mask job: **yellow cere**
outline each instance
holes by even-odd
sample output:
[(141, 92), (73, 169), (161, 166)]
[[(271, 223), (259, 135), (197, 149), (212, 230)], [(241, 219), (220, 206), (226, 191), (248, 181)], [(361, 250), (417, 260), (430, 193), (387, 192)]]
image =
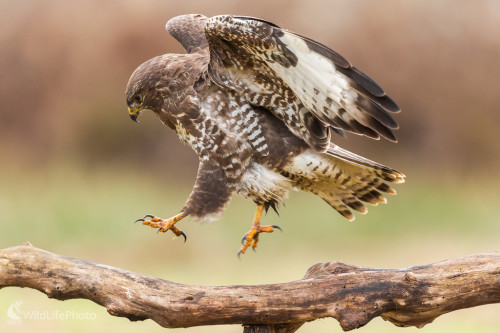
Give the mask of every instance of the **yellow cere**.
[(141, 102), (141, 104), (134, 110), (132, 110), (129, 106), (128, 111), (129, 114), (133, 114), (138, 113), (138, 111), (143, 104), (143, 102)]

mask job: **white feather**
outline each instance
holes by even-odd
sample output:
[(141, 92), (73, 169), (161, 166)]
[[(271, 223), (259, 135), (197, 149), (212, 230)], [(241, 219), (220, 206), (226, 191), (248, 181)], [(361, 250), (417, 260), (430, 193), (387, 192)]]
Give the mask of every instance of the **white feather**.
[[(366, 116), (355, 106), (354, 102), (358, 95), (351, 87), (347, 78), (342, 73), (338, 72), (331, 60), (316, 52), (310, 49), (305, 41), (299, 37), (291, 33), (285, 32), (285, 34), (279, 38), (298, 58), (297, 65), (291, 70), (275, 62), (267, 62), (268, 66), (274, 70), (295, 93), (308, 109), (313, 110), (317, 113), (329, 118), (333, 118), (337, 114), (336, 110), (344, 107), (351, 117), (363, 124), (368, 125), (365, 119)], [(330, 105), (325, 101), (328, 96), (333, 103)]]
[(257, 197), (268, 201), (271, 199), (281, 202), (285, 200), (288, 196), (288, 192), (292, 187), (291, 181), (283, 176), (258, 163), (253, 163), (244, 173), (239, 184), (237, 184), (236, 189), (241, 196), (254, 198)]

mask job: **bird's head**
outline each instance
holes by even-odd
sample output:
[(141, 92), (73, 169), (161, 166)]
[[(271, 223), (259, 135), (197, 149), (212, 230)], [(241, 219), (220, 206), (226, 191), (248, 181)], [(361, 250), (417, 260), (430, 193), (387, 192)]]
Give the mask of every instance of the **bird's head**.
[(132, 74), (127, 85), (126, 92), (126, 100), (128, 108), (128, 112), (131, 119), (137, 122), (138, 115), (144, 110), (150, 110), (156, 113), (160, 112), (164, 100), (161, 93), (161, 82), (164, 81), (164, 72), (163, 74), (164, 63), (160, 56), (147, 61), (139, 66)]
[(206, 68), (207, 63), (203, 57), (199, 55), (173, 54), (166, 54), (151, 59), (140, 65), (132, 74), (126, 89), (126, 94), (129, 116), (136, 122), (139, 115), (143, 110), (150, 110), (154, 112), (164, 124), (175, 130), (176, 118), (180, 115), (188, 115), (195, 119), (197, 115), (192, 113), (199, 112), (196, 104), (191, 97), (195, 94), (193, 86), (203, 69)]

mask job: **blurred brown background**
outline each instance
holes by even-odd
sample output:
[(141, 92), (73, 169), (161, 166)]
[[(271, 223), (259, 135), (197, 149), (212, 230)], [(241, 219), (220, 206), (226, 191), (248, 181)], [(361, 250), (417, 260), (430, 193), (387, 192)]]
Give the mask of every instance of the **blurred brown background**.
[[(500, 122), (500, 1), (430, 0), (243, 1), (99, 0), (76, 1), (50, 0), (26, 1), (0, 0), (0, 141), (0, 176), (1, 248), (14, 245), (28, 239), (42, 248), (172, 279), (172, 274), (181, 282), (218, 284), (234, 283), (275, 282), (299, 278), (310, 265), (322, 260), (342, 260), (367, 266), (398, 267), (420, 264), (477, 252), (499, 250), (500, 229), (497, 209), (500, 160), (500, 141), (497, 127)], [(243, 264), (234, 260), (239, 238), (248, 228), (254, 206), (238, 199), (223, 220), (209, 227), (183, 226), (193, 236), (185, 246), (128, 222), (150, 211), (166, 217), (179, 209), (190, 190), (197, 165), (195, 154), (149, 113), (142, 116), (140, 125), (129, 121), (123, 94), (130, 74), (141, 63), (161, 53), (184, 52), (178, 43), (163, 30), (167, 19), (185, 13), (201, 13), (208, 16), (228, 13), (259, 17), (319, 41), (337, 51), (381, 85), (403, 110), (395, 117), (400, 125), (397, 144), (348, 135), (348, 139), (336, 138), (337, 144), (407, 173), (408, 183), (398, 187), (399, 197), (390, 198), (388, 207), (374, 208), (353, 225), (343, 222), (316, 198), (297, 196), (283, 212), (281, 220), (276, 220), (287, 232), (282, 236), (267, 237), (258, 254), (247, 256)], [(425, 328), (422, 332), (492, 332), (499, 327), (497, 305), (452, 315)], [(108, 325), (125, 332), (162, 330), (151, 323), (130, 323), (122, 319), (110, 318), (103, 312), (98, 323), (28, 322), (7, 329), (22, 332), (41, 326), (44, 331), (95, 331)], [(27, 308), (55, 306), (42, 295), (0, 290), (0, 331), (6, 324), (4, 308), (20, 297)], [(332, 320), (324, 326), (303, 327), (301, 332), (341, 331)], [(386, 332), (393, 327), (380, 321), (361, 329), (366, 332)], [(241, 327), (191, 329), (187, 332), (241, 332)], [(298, 225), (308, 219), (319, 230), (303, 235)], [(208, 260), (215, 269), (204, 281), (196, 280)], [(274, 272), (266, 258), (273, 252), (283, 264)], [(267, 262), (268, 277), (251, 272), (250, 266), (258, 270), (263, 261)], [(174, 248), (179, 257), (164, 257)], [(211, 254), (219, 256), (220, 264), (214, 263)], [(313, 210), (316, 215), (300, 215)], [(177, 268), (164, 274), (166, 267)], [(334, 222), (324, 223), (325, 216)], [(154, 250), (157, 257), (148, 256)]]
[(338, 51), (382, 85), (404, 110), (397, 118), (402, 129), (397, 132), (399, 145), (350, 137), (346, 140), (338, 139), (339, 143), (380, 160), (390, 162), (402, 169), (424, 168), (443, 173), (460, 173), (464, 176), (497, 169), (500, 162), (500, 142), (497, 129), (500, 118), (500, 67), (500, 4), (496, 1), (357, 1), (103, 1), (3, 1), (0, 60), (0, 109), (2, 113), (0, 125), (1, 153), (10, 160), (32, 164), (46, 163), (56, 159), (78, 158), (90, 163), (131, 162), (146, 156), (165, 165), (174, 153), (191, 162), (193, 154), (178, 143), (173, 134), (159, 126), (134, 126), (127, 117), (124, 100), (124, 89), (130, 74), (140, 63), (156, 55), (169, 52), (183, 52), (179, 44), (164, 31), (164, 23), (169, 18), (182, 13), (199, 12), (209, 16), (224, 13), (236, 13), (265, 18), (281, 26), (316, 39)]

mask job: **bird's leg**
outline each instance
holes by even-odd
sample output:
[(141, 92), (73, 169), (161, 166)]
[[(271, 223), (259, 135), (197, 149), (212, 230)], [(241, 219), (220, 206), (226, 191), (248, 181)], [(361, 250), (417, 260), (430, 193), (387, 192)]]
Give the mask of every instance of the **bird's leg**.
[(242, 239), (242, 246), (239, 252), (238, 251), (238, 256), (246, 251), (249, 246), (253, 247), (254, 251), (257, 246), (259, 239), (259, 234), (262, 232), (272, 233), (275, 229), (282, 230), (279, 226), (275, 225), (265, 226), (261, 226), (261, 220), (264, 207), (263, 205), (258, 205), (254, 218), (253, 222), (252, 227), (245, 235)]
[(185, 213), (182, 211), (174, 216), (170, 218), (166, 219), (162, 219), (150, 214), (146, 215), (142, 218), (137, 220), (136, 222), (141, 221), (143, 225), (148, 225), (154, 228), (158, 228), (158, 232), (166, 232), (170, 230), (177, 236), (183, 236), (185, 242), (187, 238), (185, 233), (180, 229), (175, 226), (175, 224), (190, 214)]

